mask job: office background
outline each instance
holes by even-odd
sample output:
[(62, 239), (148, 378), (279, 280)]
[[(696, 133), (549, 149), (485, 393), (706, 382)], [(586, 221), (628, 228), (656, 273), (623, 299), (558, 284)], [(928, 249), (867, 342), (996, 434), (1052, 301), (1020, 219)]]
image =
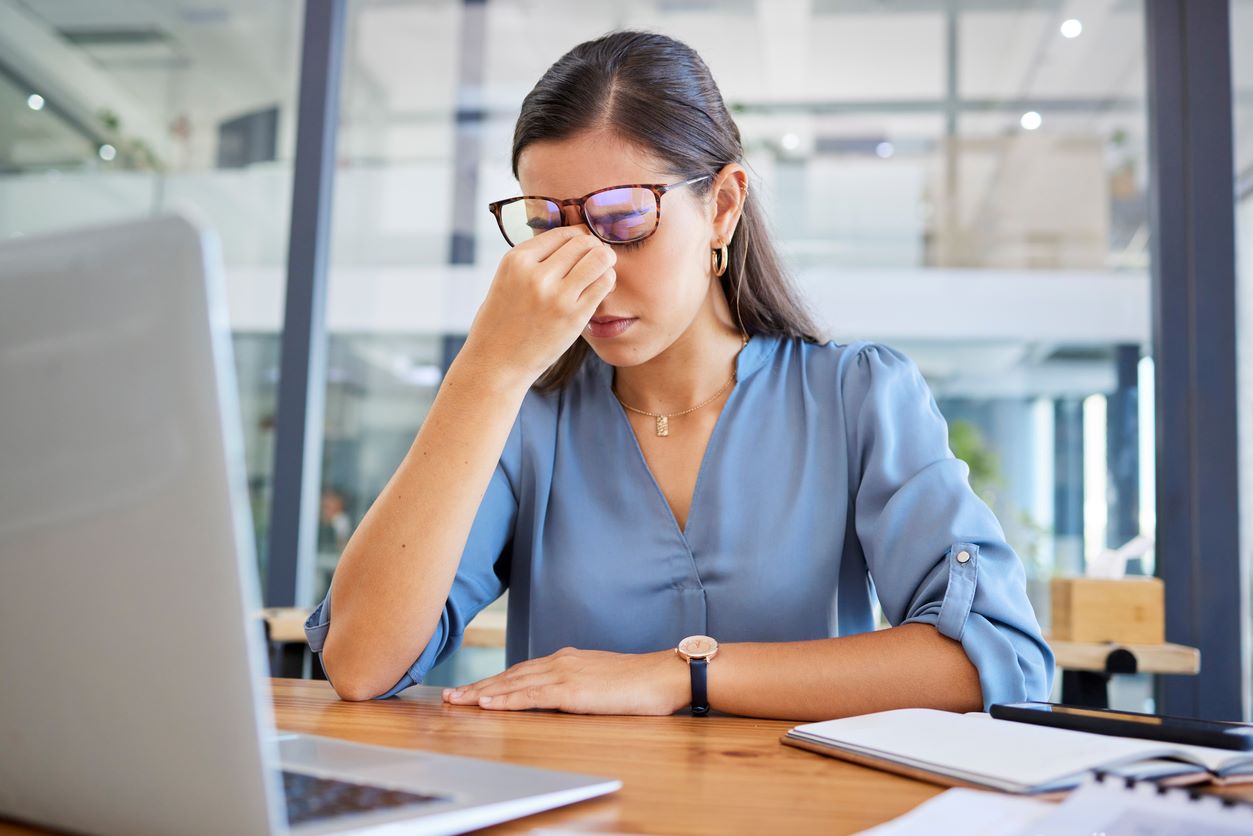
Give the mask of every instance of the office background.
[[(1159, 541), (1131, 570), (1167, 578), (1169, 640), (1202, 648), (1202, 675), (1154, 683), (1143, 675), (1119, 686), (1122, 707), (1250, 718), (1253, 511), (1253, 0), (645, 0), (631, 4), (564, 0), (309, 0), (59, 0), (0, 0), (0, 238), (174, 210), (190, 211), (219, 231), (225, 260), (260, 571), (267, 603), (309, 605), (323, 595), (343, 544), (410, 444), (506, 248), (485, 204), (520, 192), (508, 169), (512, 128), (522, 99), (547, 66), (573, 45), (618, 27), (653, 28), (689, 42), (708, 62), (743, 133), (747, 162), (786, 259), (832, 338), (885, 340), (914, 356), (930, 381), (976, 489), (994, 506), (1028, 571), (1031, 598), (1047, 628), (1049, 577), (1081, 571), (1093, 554), (1143, 533)], [(503, 653), (485, 652), (479, 667), (503, 666)]]

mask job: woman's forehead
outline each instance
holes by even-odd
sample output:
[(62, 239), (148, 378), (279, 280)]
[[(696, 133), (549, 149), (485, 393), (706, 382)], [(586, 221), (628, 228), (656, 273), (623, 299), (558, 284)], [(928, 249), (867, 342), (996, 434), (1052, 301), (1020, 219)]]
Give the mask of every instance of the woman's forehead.
[(578, 137), (565, 140), (536, 142), (529, 145), (519, 154), (518, 177), (524, 193), (559, 198), (580, 197), (603, 187), (623, 184), (668, 182), (668, 176), (646, 155), (631, 145), (602, 136), (598, 137)]

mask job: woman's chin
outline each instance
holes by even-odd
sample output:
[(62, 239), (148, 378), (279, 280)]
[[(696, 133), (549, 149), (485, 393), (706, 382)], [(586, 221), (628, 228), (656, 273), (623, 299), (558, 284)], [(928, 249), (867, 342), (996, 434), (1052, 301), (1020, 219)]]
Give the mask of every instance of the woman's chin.
[(637, 365), (647, 359), (638, 341), (633, 339), (628, 339), (624, 336), (608, 339), (600, 339), (590, 335), (585, 331), (582, 335), (585, 341), (594, 353), (605, 363), (617, 367), (627, 367)]

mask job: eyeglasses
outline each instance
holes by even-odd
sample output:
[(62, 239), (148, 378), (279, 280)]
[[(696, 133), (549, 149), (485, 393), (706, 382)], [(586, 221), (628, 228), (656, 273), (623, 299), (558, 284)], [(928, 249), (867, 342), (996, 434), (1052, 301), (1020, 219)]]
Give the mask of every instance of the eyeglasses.
[(669, 191), (712, 177), (706, 175), (672, 184), (635, 184), (605, 187), (581, 197), (561, 200), (543, 196), (526, 195), (489, 203), (489, 208), (509, 246), (515, 246), (544, 232), (567, 224), (566, 206), (576, 205), (594, 235), (608, 244), (624, 244), (641, 240), (653, 234), (659, 226), (662, 195)]

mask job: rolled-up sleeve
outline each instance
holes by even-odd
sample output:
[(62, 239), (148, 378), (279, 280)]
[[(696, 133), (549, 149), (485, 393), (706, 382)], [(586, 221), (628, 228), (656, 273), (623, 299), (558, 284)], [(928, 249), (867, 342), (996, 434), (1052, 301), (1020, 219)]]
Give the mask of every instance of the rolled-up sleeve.
[(841, 386), (850, 439), (850, 465), (854, 475), (854, 514), (857, 537), (885, 617), (893, 625), (915, 622), (934, 624), (940, 633), (959, 642), (979, 673), (985, 710), (994, 703), (1049, 699), (1054, 673), (1054, 659), (1027, 596), (1023, 563), (1007, 543), (995, 515), (969, 486), (967, 465), (951, 454), (946, 424), (923, 377), (913, 362), (892, 348), (870, 344), (857, 348), (844, 367)]
[[(517, 487), (521, 463), (520, 418), (513, 425), (504, 450), (481, 501), (470, 531), (446, 602), (432, 637), (395, 685), (375, 699), (388, 698), (413, 685), (420, 684), (430, 669), (446, 659), (459, 648), (467, 625), (481, 610), (501, 596), (507, 588), (510, 564), (510, 549), (518, 510)], [(332, 615), (331, 590), (305, 621), (304, 630), (311, 650), (321, 656)]]

